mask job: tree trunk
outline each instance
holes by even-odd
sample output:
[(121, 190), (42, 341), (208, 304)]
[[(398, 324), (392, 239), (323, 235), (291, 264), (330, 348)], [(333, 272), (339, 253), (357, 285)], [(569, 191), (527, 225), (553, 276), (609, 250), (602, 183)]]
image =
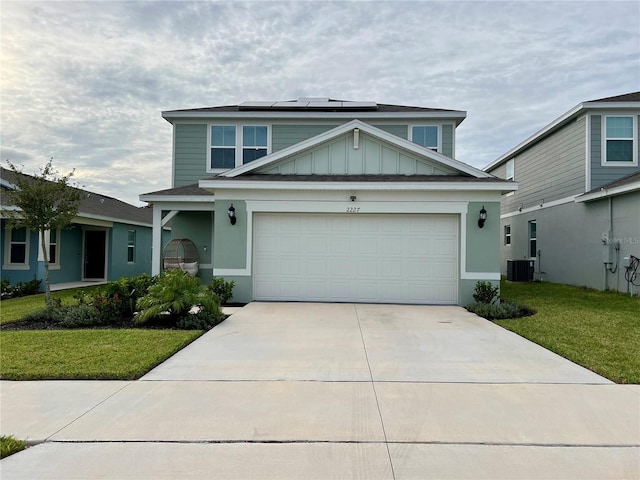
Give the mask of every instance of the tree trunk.
[(41, 248), (43, 256), (44, 261), (45, 273), (45, 300), (47, 313), (50, 315), (52, 311), (52, 303), (50, 287), (49, 272), (49, 254), (46, 243), (45, 238), (45, 230), (40, 231), (41, 244)]

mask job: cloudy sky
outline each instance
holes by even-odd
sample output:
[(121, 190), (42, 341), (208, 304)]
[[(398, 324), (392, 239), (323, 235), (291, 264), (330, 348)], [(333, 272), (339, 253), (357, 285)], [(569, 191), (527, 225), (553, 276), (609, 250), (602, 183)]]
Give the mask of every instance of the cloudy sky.
[(26, 173), (33, 173), (51, 157), (62, 174), (76, 168), (75, 180), (85, 188), (140, 205), (138, 194), (170, 187), (172, 129), (160, 116), (163, 110), (234, 104), (249, 100), (283, 100), (312, 96), (464, 110), (469, 114), (457, 131), (457, 159), (481, 168), (580, 102), (640, 90), (640, 1), (545, 2), (453, 1), (318, 2), (92, 1), (2, 2), (0, 6), (1, 158), (23, 166)]

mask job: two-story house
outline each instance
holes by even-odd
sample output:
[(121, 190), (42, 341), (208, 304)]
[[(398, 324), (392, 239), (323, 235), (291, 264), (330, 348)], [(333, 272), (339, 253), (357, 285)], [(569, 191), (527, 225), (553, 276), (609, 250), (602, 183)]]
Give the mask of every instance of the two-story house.
[(520, 185), (518, 191), (504, 194), (501, 207), (502, 246), (501, 251), (501, 273), (507, 273), (508, 260), (526, 259), (534, 261), (534, 278), (556, 282), (623, 291), (638, 291), (624, 279), (631, 256), (640, 258), (640, 168), (639, 163), (640, 91), (580, 103), (487, 166), (484, 170), (505, 179), (514, 180)]
[(162, 270), (161, 228), (171, 220), (172, 238), (189, 238), (198, 249), (200, 275), (206, 283), (214, 276), (236, 281), (234, 300), (242, 303), (254, 300), (460, 304), (470, 303), (477, 280), (500, 282), (499, 217), (501, 194), (515, 190), (516, 185), (454, 159), (457, 128), (467, 115), (463, 111), (315, 98), (302, 98), (290, 102), (246, 102), (238, 105), (167, 111), (161, 114), (173, 127), (172, 189), (140, 195), (140, 199), (154, 204), (154, 273)]

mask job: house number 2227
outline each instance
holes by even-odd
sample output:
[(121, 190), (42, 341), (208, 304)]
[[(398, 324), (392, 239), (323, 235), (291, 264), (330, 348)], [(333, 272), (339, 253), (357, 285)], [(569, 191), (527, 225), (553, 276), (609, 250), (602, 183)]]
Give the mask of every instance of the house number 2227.
[(358, 213), (360, 209), (360, 207), (347, 207), (346, 209), (346, 213)]

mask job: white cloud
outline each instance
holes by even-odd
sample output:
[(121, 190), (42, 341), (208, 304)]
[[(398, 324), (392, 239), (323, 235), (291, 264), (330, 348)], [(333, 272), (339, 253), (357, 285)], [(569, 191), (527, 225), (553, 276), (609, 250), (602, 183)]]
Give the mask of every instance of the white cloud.
[(62, 172), (76, 167), (77, 177), (89, 189), (136, 203), (138, 194), (170, 187), (171, 127), (159, 116), (162, 110), (231, 104), (246, 100), (291, 99), (306, 95), (467, 110), (468, 117), (458, 130), (457, 157), (475, 166), (482, 167), (579, 102), (636, 90), (640, 84), (638, 57), (640, 50), (640, 4), (633, 2), (415, 2), (104, 2), (3, 2), (1, 24), (2, 156), (35, 168), (52, 156)]

